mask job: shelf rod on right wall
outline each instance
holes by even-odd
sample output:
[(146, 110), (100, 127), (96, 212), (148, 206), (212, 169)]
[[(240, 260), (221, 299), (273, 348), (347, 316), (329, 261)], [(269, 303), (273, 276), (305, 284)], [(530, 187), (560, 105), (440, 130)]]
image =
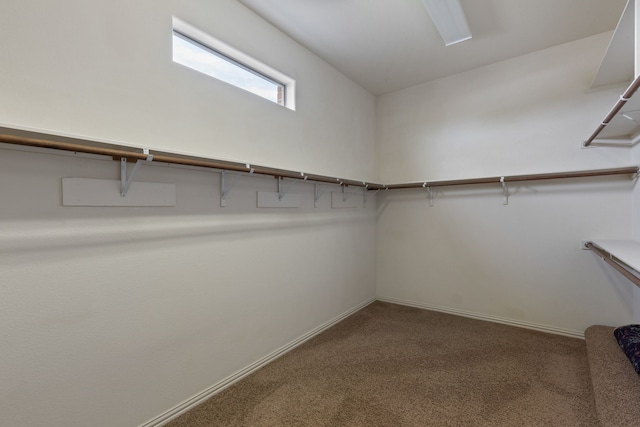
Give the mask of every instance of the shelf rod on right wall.
[(556, 179), (588, 177), (631, 174), (636, 175), (640, 169), (637, 165), (627, 167), (602, 169), (549, 173), (503, 176), (453, 180), (437, 181), (424, 181), (409, 183), (394, 184), (386, 186), (389, 190), (434, 187), (481, 184), (489, 184), (494, 183), (499, 184), (503, 181), (507, 183), (514, 182)]
[(620, 263), (615, 260), (613, 255), (596, 246), (593, 242), (585, 242), (585, 247), (591, 250), (599, 256), (608, 264), (637, 286), (640, 287), (640, 278), (636, 276), (623, 267)]
[(602, 122), (589, 138), (583, 144), (584, 147), (588, 147), (595, 139), (600, 133), (610, 122), (615, 116), (622, 108), (631, 97), (640, 87), (640, 74), (634, 80), (628, 88), (623, 94), (605, 118)]

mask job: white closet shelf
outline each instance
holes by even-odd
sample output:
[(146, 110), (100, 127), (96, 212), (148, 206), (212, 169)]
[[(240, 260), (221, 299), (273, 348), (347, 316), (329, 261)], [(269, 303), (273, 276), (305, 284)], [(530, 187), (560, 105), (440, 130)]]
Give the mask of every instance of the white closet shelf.
[(616, 258), (635, 270), (640, 272), (640, 242), (633, 240), (603, 240), (597, 239), (591, 241), (596, 245), (612, 255)]
[(635, 284), (640, 287), (640, 278), (636, 275), (640, 273), (640, 242), (633, 240), (602, 240), (599, 239), (590, 241), (585, 244), (587, 248), (592, 250), (598, 255), (607, 263)]
[(599, 69), (593, 81), (592, 87), (605, 86), (631, 81), (630, 85), (600, 124), (587, 140), (583, 143), (583, 147), (587, 147), (593, 144), (604, 146), (633, 146), (640, 142), (640, 99), (632, 97), (640, 87), (640, 70), (637, 70), (634, 58), (639, 47), (636, 43), (636, 0), (629, 0), (617, 26)]
[(632, 100), (632, 97), (640, 87), (640, 75), (638, 75), (627, 89), (620, 97), (614, 106), (589, 138), (583, 143), (583, 147), (587, 147), (594, 143), (609, 145), (614, 144), (632, 146), (640, 141), (640, 123), (638, 113), (640, 110), (640, 101), (637, 97)]
[(609, 86), (633, 80), (634, 76), (635, 22), (635, 1), (628, 1), (617, 25), (609, 45), (606, 51), (592, 84), (592, 89)]

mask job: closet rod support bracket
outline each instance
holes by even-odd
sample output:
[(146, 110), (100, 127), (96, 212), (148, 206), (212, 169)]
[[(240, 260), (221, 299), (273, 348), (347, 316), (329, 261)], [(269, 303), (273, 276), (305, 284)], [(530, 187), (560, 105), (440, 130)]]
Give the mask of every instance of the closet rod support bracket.
[(434, 205), (434, 196), (433, 191), (431, 187), (427, 185), (427, 182), (423, 183), (423, 188), (426, 188), (428, 195), (428, 202), (430, 207), (433, 207)]
[(318, 206), (318, 202), (321, 197), (321, 196), (325, 193), (319, 190), (319, 185), (318, 183), (314, 183), (314, 207), (317, 208)]
[[(220, 207), (226, 207), (227, 196), (231, 190), (237, 183), (241, 176), (240, 174), (231, 174), (234, 178), (229, 184), (227, 181), (227, 174), (229, 173), (223, 170), (221, 173), (221, 186)], [(252, 169), (250, 173), (254, 173)]]
[(505, 177), (501, 177), (500, 180), (503, 192), (503, 205), (508, 205), (509, 203), (509, 191), (508, 186), (505, 180)]
[[(281, 201), (285, 195), (289, 192), (294, 185), (296, 181), (291, 181), (291, 182), (287, 188), (285, 189), (283, 185), (284, 181), (284, 179), (281, 175), (277, 177), (278, 181), (278, 199)], [(301, 178), (305, 181), (309, 178), (305, 176), (304, 172), (299, 172)]]
[(126, 196), (135, 176), (137, 173), (141, 164), (146, 163), (150, 163), (153, 159), (153, 155), (149, 154), (149, 149), (145, 148), (144, 147), (143, 152), (147, 157), (145, 160), (138, 159), (135, 165), (129, 176), (127, 176), (127, 160), (125, 157), (121, 157), (121, 197), (125, 197)]
[(342, 191), (342, 195), (343, 203), (353, 195), (353, 193), (349, 193), (345, 192), (346, 186), (347, 185), (343, 183), (345, 182), (341, 182), (341, 184), (340, 184), (342, 188), (341, 191)]
[(365, 206), (367, 201), (370, 197), (371, 197), (377, 194), (380, 190), (380, 188), (374, 191), (373, 190), (371, 195), (367, 195), (370, 190), (368, 189), (368, 185), (365, 184), (365, 186), (363, 189), (363, 202)]
[(283, 181), (284, 181), (283, 177), (279, 176), (277, 177), (278, 181), (278, 200), (282, 200), (285, 195), (290, 191), (294, 184), (293, 180), (286, 189), (284, 188)]

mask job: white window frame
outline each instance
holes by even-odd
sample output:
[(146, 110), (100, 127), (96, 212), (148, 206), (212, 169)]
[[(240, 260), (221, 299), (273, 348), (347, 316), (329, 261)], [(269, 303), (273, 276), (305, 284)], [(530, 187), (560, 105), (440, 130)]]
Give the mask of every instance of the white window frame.
[(173, 16), (173, 32), (184, 38), (190, 39), (194, 42), (212, 50), (212, 54), (220, 54), (217, 55), (239, 67), (254, 73), (266, 79), (282, 85), (284, 88), (284, 95), (283, 104), (278, 104), (295, 111), (295, 80), (290, 77), (221, 41), (201, 30)]

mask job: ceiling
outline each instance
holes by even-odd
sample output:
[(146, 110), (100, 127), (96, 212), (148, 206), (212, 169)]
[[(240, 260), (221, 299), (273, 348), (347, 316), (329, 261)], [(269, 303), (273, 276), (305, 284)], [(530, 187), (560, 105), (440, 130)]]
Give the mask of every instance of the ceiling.
[(474, 38), (446, 48), (420, 0), (237, 0), (303, 45), (373, 94), (377, 95), (398, 90), (481, 66), (561, 44), (614, 29), (628, 0), (460, 0)]

